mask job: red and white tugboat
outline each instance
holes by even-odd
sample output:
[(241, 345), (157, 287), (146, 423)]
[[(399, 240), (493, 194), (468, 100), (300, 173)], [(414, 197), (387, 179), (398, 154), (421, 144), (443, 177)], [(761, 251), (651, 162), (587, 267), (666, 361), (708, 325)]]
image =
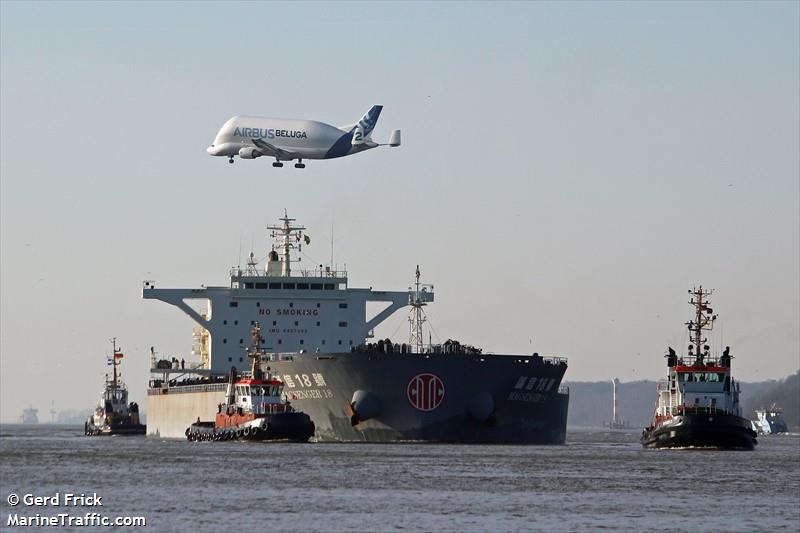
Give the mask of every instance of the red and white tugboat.
[(146, 431), (146, 426), (140, 423), (138, 405), (134, 402), (128, 403), (128, 391), (126, 386), (122, 381), (117, 369), (124, 355), (116, 346), (116, 338), (112, 338), (112, 355), (108, 358), (109, 364), (113, 366), (113, 376), (111, 380), (106, 373), (104, 390), (94, 414), (85, 422), (85, 436), (132, 435), (144, 435)]
[(266, 372), (261, 370), (260, 360), (265, 353), (261, 350), (261, 327), (256, 322), (252, 330), (253, 348), (246, 351), (252, 361), (251, 372), (237, 375), (235, 368), (231, 368), (225, 403), (219, 404), (215, 421), (207, 422), (199, 420), (186, 429), (185, 435), (189, 441), (203, 441), (242, 440), (265, 441), (277, 440), (306, 442), (314, 435), (315, 427), (308, 414), (295, 411), (287, 400), (282, 398), (284, 383), (271, 374), (269, 366)]
[(709, 305), (708, 297), (713, 291), (706, 291), (701, 287), (688, 292), (693, 296), (689, 303), (695, 307), (695, 319), (686, 323), (692, 338), (687, 357), (679, 357), (671, 347), (666, 357), (669, 370), (668, 379), (659, 383), (657, 387), (658, 397), (652, 425), (644, 429), (640, 442), (647, 448), (698, 447), (753, 449), (757, 443), (756, 434), (751, 427), (750, 421), (742, 417), (739, 402), (740, 386), (731, 376), (731, 362), (730, 347), (726, 347), (721, 356), (717, 357), (712, 356), (703, 334), (711, 330), (717, 317)]

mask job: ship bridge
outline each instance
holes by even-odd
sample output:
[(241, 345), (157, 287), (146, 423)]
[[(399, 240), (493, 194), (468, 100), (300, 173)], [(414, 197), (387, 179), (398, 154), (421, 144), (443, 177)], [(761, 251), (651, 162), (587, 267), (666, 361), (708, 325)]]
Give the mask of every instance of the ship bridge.
[[(281, 226), (268, 226), (278, 243), (268, 254), (265, 267), (260, 268), (252, 252), (245, 268), (232, 268), (229, 286), (209, 287), (189, 289), (157, 288), (155, 281), (144, 281), (142, 299), (159, 300), (177, 307), (198, 324), (201, 368), (214, 374), (227, 373), (233, 365), (240, 370), (249, 369), (249, 362), (246, 352), (251, 328), (258, 322), (262, 332), (262, 346), (265, 351), (275, 353), (314, 352), (337, 353), (349, 352), (372, 336), (372, 331), (396, 311), (421, 298), (425, 302), (434, 302), (432, 287), (420, 294), (410, 291), (377, 291), (370, 289), (348, 287), (347, 272), (324, 267), (308, 270), (292, 270), (291, 251), (311, 242), (302, 232), (306, 229), (291, 224), (294, 220), (284, 215)], [(367, 319), (367, 302), (387, 303), (386, 308)], [(205, 311), (197, 311), (197, 301), (205, 302)]]

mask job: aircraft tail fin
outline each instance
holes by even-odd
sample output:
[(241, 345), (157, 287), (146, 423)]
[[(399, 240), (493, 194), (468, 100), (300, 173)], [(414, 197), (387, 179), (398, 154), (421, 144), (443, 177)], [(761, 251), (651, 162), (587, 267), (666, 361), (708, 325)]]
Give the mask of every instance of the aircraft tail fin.
[(381, 113), (383, 105), (374, 105), (368, 112), (364, 114), (356, 125), (355, 123), (352, 141), (352, 145), (362, 144), (368, 141)]

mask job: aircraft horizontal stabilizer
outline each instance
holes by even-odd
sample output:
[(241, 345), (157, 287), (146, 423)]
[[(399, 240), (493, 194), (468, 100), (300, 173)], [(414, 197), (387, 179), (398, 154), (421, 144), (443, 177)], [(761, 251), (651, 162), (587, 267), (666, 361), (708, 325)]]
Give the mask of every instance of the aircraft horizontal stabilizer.
[(388, 146), (397, 147), (401, 145), (401, 130), (393, 130), (390, 136)]

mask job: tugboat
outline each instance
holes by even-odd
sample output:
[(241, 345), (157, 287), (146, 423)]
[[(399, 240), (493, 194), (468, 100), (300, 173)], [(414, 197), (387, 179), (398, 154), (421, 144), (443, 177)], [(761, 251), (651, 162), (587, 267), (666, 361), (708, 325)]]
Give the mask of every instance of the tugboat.
[(110, 380), (106, 374), (104, 389), (95, 412), (85, 423), (85, 436), (134, 435), (144, 435), (146, 431), (146, 426), (140, 423), (138, 405), (134, 402), (128, 403), (128, 391), (126, 386), (122, 381), (117, 369), (124, 356), (120, 349), (116, 347), (116, 338), (112, 338), (112, 355), (108, 357), (108, 364), (113, 366), (113, 376)]
[(269, 366), (265, 373), (261, 368), (261, 361), (266, 355), (261, 346), (262, 338), (260, 325), (256, 321), (251, 331), (253, 342), (252, 348), (246, 350), (251, 362), (251, 371), (238, 374), (234, 366), (230, 371), (225, 402), (219, 404), (215, 422), (197, 420), (184, 432), (189, 441), (212, 441), (235, 440), (266, 441), (289, 441), (306, 442), (314, 435), (315, 425), (307, 414), (295, 411), (288, 400), (282, 398), (284, 383), (271, 373)]
[(757, 433), (765, 435), (770, 434), (787, 433), (789, 432), (787, 424), (783, 416), (783, 409), (774, 403), (767, 409), (755, 411), (758, 419), (755, 423)]
[(730, 346), (726, 347), (722, 355), (716, 358), (712, 356), (703, 334), (711, 330), (718, 315), (714, 315), (707, 297), (714, 292), (700, 287), (689, 291), (693, 298), (688, 302), (695, 307), (695, 318), (686, 323), (691, 335), (687, 357), (681, 357), (670, 347), (666, 356), (669, 372), (667, 380), (659, 383), (657, 387), (658, 396), (652, 425), (644, 429), (640, 441), (647, 448), (706, 447), (729, 449), (753, 449), (757, 443), (756, 432), (752, 430), (750, 421), (742, 417), (739, 402), (740, 387), (731, 376), (731, 363)]

